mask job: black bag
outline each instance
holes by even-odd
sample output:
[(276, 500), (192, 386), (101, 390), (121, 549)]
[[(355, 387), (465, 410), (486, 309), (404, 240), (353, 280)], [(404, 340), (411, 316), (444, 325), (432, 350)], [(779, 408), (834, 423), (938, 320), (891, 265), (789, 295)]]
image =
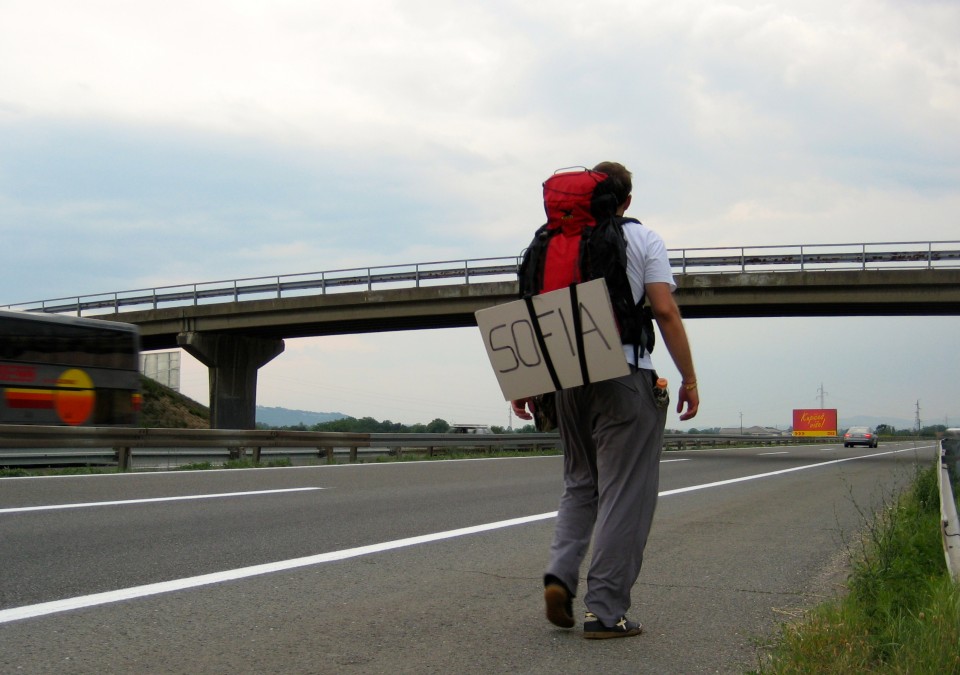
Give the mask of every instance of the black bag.
[(548, 392), (533, 397), (533, 412), (535, 428), (541, 432), (549, 432), (557, 430), (556, 392)]

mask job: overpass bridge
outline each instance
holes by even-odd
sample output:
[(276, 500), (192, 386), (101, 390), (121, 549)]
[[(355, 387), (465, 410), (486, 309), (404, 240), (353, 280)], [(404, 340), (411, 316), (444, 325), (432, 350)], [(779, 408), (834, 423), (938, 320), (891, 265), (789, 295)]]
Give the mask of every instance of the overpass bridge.
[[(520, 257), (508, 257), (396, 265), (197, 283), (46, 300), (5, 306), (30, 311), (69, 313), (134, 323), (140, 327), (144, 350), (182, 347), (210, 368), (210, 397), (213, 428), (254, 428), (257, 370), (283, 351), (285, 338), (475, 325), (475, 311), (517, 299), (516, 273)], [(678, 284), (676, 299), (685, 318), (888, 315), (960, 315), (960, 241), (938, 241), (680, 249), (670, 249), (671, 264)]]

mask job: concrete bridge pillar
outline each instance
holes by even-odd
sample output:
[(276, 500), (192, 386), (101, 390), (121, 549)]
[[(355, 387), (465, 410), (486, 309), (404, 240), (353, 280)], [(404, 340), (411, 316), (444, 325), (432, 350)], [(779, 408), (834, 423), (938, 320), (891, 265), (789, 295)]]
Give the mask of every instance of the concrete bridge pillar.
[(283, 339), (269, 339), (222, 333), (184, 332), (177, 335), (177, 344), (209, 368), (211, 429), (255, 429), (257, 370), (284, 351)]

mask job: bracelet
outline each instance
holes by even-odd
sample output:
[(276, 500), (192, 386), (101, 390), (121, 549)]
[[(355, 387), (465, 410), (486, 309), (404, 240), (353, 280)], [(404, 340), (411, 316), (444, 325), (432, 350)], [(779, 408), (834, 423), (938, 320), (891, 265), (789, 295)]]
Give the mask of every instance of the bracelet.
[(681, 383), (684, 389), (688, 391), (696, 390), (697, 388), (697, 382), (695, 381), (691, 383)]

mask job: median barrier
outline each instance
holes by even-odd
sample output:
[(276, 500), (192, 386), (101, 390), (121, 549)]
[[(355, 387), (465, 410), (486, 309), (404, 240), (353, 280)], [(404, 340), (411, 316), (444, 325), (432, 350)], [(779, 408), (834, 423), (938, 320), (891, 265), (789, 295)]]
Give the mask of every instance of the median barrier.
[(160, 449), (189, 456), (193, 460), (212, 457), (218, 459), (249, 459), (259, 464), (265, 449), (273, 456), (283, 456), (285, 451), (291, 450), (332, 463), (338, 455), (347, 455), (349, 462), (357, 462), (360, 450), (375, 451), (382, 448), (384, 454), (400, 455), (406, 452), (417, 452), (432, 455), (454, 449), (484, 451), (530, 450), (537, 451), (559, 447), (557, 434), (394, 434), (265, 430), (175, 429), (42, 426), (29, 425), (4, 425), (0, 430), (0, 466), (75, 465), (116, 465), (122, 470), (130, 470), (134, 455), (141, 456)]
[[(226, 459), (242, 459), (249, 453), (254, 461), (259, 461), (262, 448), (313, 448), (319, 456), (331, 457), (335, 448), (345, 448), (354, 453), (358, 447), (368, 447), (370, 434), (268, 430), (177, 429), (40, 426), (29, 425), (4, 425), (0, 430), (0, 466), (53, 463), (60, 464), (116, 464), (122, 471), (131, 469), (133, 455), (137, 450), (162, 448), (199, 450), (196, 454), (226, 455)], [(89, 457), (96, 461), (79, 461)], [(39, 448), (52, 452), (38, 452)]]
[[(557, 433), (463, 434), (359, 433), (271, 430), (180, 429), (80, 427), (22, 425), (4, 425), (0, 430), (0, 466), (63, 466), (116, 465), (122, 470), (132, 469), (134, 458), (165, 458), (168, 464), (249, 459), (258, 464), (265, 454), (274, 457), (307, 457), (334, 462), (338, 456), (345, 456), (349, 462), (357, 462), (361, 453), (399, 455), (411, 453), (433, 456), (454, 451), (494, 452), (560, 450), (560, 442)], [(723, 448), (763, 445), (789, 445), (839, 442), (837, 438), (801, 438), (789, 436), (735, 436), (711, 434), (664, 434), (664, 449), (669, 451)]]

